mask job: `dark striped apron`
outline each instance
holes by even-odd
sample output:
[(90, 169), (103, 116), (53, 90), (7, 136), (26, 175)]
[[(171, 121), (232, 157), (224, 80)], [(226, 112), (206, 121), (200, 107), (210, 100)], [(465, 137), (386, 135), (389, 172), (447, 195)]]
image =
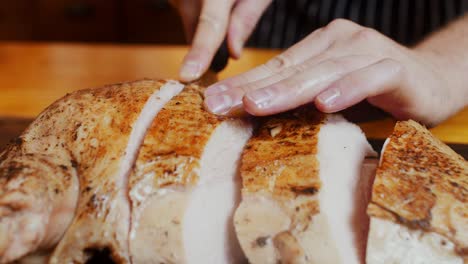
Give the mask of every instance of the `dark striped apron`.
[(268, 48), (286, 48), (297, 42), (316, 29), (324, 26), (336, 18), (346, 18), (365, 26), (374, 28), (402, 44), (410, 45), (420, 41), (423, 37), (461, 15), (468, 10), (468, 0), (275, 0), (266, 11), (248, 42), (248, 46)]

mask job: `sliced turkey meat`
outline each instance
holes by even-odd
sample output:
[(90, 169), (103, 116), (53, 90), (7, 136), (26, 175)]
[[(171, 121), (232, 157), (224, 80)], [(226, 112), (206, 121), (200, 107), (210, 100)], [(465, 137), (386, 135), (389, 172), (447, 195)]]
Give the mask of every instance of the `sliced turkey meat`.
[(397, 122), (393, 133), (386, 142), (376, 176), (372, 194), (372, 200), (368, 208), (368, 213), (371, 218), (367, 252), (367, 264), (377, 264), (397, 263), (404, 264), (443, 264), (468, 263), (468, 163), (446, 145), (437, 139), (424, 127), (413, 121)]
[(242, 201), (235, 213), (235, 229), (242, 248), (250, 263), (334, 263), (342, 263), (351, 264), (364, 262), (368, 220), (366, 213), (367, 201), (369, 197), (373, 172), (376, 166), (375, 162), (365, 162), (366, 157), (375, 155), (360, 129), (340, 116), (334, 115), (322, 115), (309, 108), (304, 107), (294, 111), (265, 119), (248, 143), (243, 154), (241, 172), (243, 184), (242, 193)]
[(308, 107), (261, 119), (252, 137), (252, 123), (248, 120), (216, 117), (203, 109), (203, 87), (195, 84), (185, 86), (175, 81), (144, 80), (71, 93), (44, 110), (21, 136), (0, 153), (0, 263), (8, 263), (23, 258), (23, 263), (85, 263), (96, 256), (108, 255), (116, 263), (253, 263), (315, 263), (378, 264), (399, 263), (403, 264), (468, 263), (468, 163), (414, 121), (399, 122), (384, 147), (373, 187), (377, 159), (361, 130), (338, 115), (323, 115)]
[(4, 263), (12, 261), (32, 252), (50, 249), (60, 241), (51, 258), (49, 263), (84, 263), (94, 251), (108, 250), (116, 262), (128, 262), (128, 235), (130, 219), (130, 210), (127, 195), (128, 175), (135, 160), (141, 143), (146, 132), (159, 109), (154, 105), (162, 105), (169, 100), (184, 87), (180, 83), (145, 80), (136, 82), (110, 86), (98, 89), (84, 90), (70, 94), (59, 100), (45, 110), (13, 144), (0, 154), (0, 235), (0, 262)]
[(251, 133), (251, 124), (245, 120), (221, 119), (203, 110), (202, 86), (189, 85), (165, 107), (156, 117), (145, 139), (130, 179), (130, 196), (132, 208), (132, 225), (130, 235), (130, 248), (132, 263), (240, 263), (244, 258), (235, 236), (232, 221), (232, 214), (240, 199), (240, 184), (238, 172), (238, 166), (242, 150)]

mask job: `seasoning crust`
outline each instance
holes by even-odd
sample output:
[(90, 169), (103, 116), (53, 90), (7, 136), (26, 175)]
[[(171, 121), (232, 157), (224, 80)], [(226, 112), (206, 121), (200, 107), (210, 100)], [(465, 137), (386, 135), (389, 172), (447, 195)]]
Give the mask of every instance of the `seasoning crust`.
[(172, 186), (191, 186), (197, 182), (199, 162), (205, 146), (215, 128), (224, 120), (219, 118), (203, 109), (203, 100), (202, 93), (204, 88), (196, 84), (192, 84), (186, 86), (182, 92), (165, 105), (154, 120), (141, 148), (138, 160), (133, 174), (130, 180), (130, 190), (147, 174), (153, 172), (153, 188), (160, 188)]
[(320, 181), (318, 173), (318, 162), (315, 157), (317, 150), (318, 133), (320, 129), (320, 125), (324, 122), (325, 116), (305, 107), (295, 111), (282, 114), (262, 120), (259, 128), (254, 136), (249, 141), (244, 151), (241, 170), (243, 183), (243, 192), (252, 192), (263, 191), (268, 192), (279, 198), (288, 198), (295, 197), (299, 195), (312, 195), (319, 191), (320, 187)]
[(462, 255), (468, 255), (468, 164), (464, 159), (435, 137), (424, 127), (413, 121), (398, 122), (393, 133), (390, 137), (377, 172), (373, 188), (372, 201), (368, 208), (368, 215), (393, 221), (407, 226), (411, 228), (435, 232), (448, 238), (457, 245), (457, 252)]

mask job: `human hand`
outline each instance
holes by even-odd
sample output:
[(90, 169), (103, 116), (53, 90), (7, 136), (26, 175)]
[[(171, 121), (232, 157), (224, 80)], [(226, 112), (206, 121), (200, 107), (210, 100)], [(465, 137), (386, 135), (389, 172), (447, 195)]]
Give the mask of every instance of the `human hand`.
[(447, 61), (428, 50), (410, 49), (400, 45), (376, 31), (342, 19), (331, 22), (327, 26), (316, 31), (283, 53), (264, 64), (237, 76), (227, 79), (208, 87), (205, 93), (205, 105), (213, 114), (230, 115), (243, 109), (250, 114), (260, 116), (273, 114), (289, 110), (313, 101), (318, 109), (328, 113), (340, 111), (366, 99), (371, 104), (391, 114), (398, 119), (412, 118), (429, 125), (437, 124), (464, 106), (463, 96), (457, 96), (455, 87), (460, 86), (453, 77), (460, 73)]
[(187, 82), (197, 79), (207, 70), (217, 50), (227, 35), (227, 42), (231, 57), (235, 58), (239, 58), (245, 43), (255, 27), (262, 14), (272, 0), (172, 0), (171, 3), (178, 11), (181, 15), (187, 39), (192, 43), (190, 50), (184, 59), (180, 73), (180, 79)]

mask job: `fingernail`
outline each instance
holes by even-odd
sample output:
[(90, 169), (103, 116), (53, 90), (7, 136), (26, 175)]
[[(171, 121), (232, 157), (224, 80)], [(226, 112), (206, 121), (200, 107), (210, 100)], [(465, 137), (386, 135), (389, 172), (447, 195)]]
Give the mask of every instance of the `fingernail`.
[(180, 71), (180, 77), (185, 80), (193, 80), (199, 78), (201, 74), (201, 64), (195, 61), (188, 61), (184, 63)]
[(209, 111), (210, 111), (215, 114), (224, 114), (228, 112), (231, 108), (233, 104), (233, 100), (232, 99), (229, 95), (224, 94), (222, 95), (216, 95), (210, 96), (205, 99), (205, 104)]
[(214, 85), (207, 87), (204, 93), (205, 97), (211, 96), (228, 90), (228, 87), (225, 85), (222, 84), (218, 85)]
[(317, 100), (322, 104), (328, 106), (332, 106), (336, 103), (337, 99), (341, 96), (341, 92), (339, 90), (335, 89), (328, 89), (318, 95)]
[(258, 108), (264, 108), (268, 106), (275, 95), (276, 94), (274, 90), (270, 88), (263, 88), (265, 89), (260, 89), (249, 92), (246, 95), (247, 98), (254, 103), (257, 107)]
[(243, 47), (243, 43), (240, 41), (236, 42), (234, 42), (234, 47), (233, 45), (234, 52), (236, 56), (236, 57), (240, 57), (240, 56), (242, 52)]

